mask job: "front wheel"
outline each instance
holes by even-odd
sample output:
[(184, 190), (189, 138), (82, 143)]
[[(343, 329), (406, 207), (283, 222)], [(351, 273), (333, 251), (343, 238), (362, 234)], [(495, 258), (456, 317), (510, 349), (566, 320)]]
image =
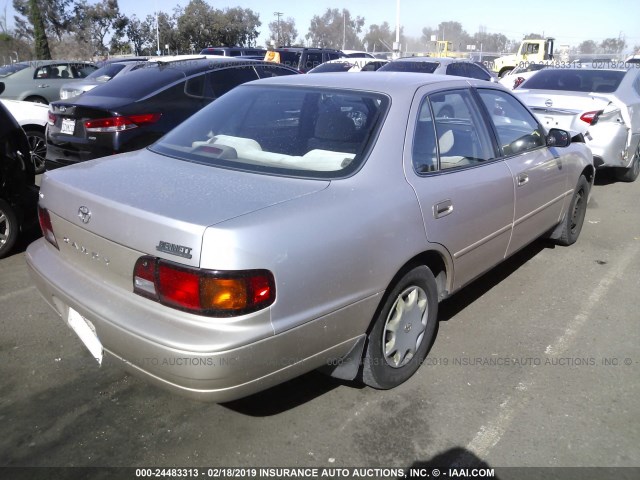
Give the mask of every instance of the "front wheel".
[(426, 356), (431, 344), (436, 330), (438, 302), (436, 282), (431, 270), (424, 265), (411, 270), (398, 281), (386, 297), (374, 320), (373, 327), (368, 336), (363, 362), (362, 381), (373, 388), (388, 389), (396, 387), (411, 377), (417, 370)]
[(568, 210), (562, 223), (562, 229), (560, 234), (556, 241), (559, 245), (568, 246), (576, 242), (580, 234), (586, 213), (589, 191), (589, 184), (584, 176), (581, 175), (578, 182)]
[(3, 258), (11, 250), (17, 239), (19, 227), (15, 211), (7, 202), (0, 198), (0, 258)]

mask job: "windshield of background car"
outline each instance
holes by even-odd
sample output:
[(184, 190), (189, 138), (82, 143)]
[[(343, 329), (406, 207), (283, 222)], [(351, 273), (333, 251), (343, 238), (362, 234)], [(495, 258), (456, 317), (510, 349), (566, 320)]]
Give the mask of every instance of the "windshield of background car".
[(544, 69), (537, 73), (526, 82), (526, 89), (536, 89), (565, 91), (586, 92), (609, 93), (616, 91), (625, 75), (626, 71), (608, 70), (599, 69), (595, 70), (563, 69)]
[(420, 73), (434, 73), (440, 64), (437, 62), (424, 62), (402, 61), (392, 61), (387, 64), (381, 67), (378, 71), (408, 72)]
[(18, 64), (6, 65), (0, 67), (0, 77), (5, 77), (23, 69), (27, 68), (27, 64), (16, 63)]
[(123, 69), (127, 65), (120, 63), (121, 64), (113, 63), (100, 68), (96, 70), (90, 74), (85, 78), (90, 79), (97, 79), (108, 80), (112, 78)]
[(314, 68), (307, 73), (317, 73), (338, 72), (346, 72), (350, 70), (353, 66), (353, 64), (346, 62), (338, 62), (334, 63), (325, 63), (318, 66)]
[(83, 96), (95, 96), (136, 99), (140, 99), (177, 81), (184, 79), (185, 75), (183, 71), (170, 65), (166, 65), (160, 66), (157, 62), (152, 62), (139, 69), (113, 79), (113, 80), (101, 85), (99, 89), (89, 91)]
[(389, 103), (386, 96), (377, 93), (347, 90), (251, 85), (236, 88), (191, 117), (149, 148), (155, 152), (184, 160), (227, 168), (289, 176), (316, 178), (338, 178), (350, 175), (361, 166), (382, 122)]

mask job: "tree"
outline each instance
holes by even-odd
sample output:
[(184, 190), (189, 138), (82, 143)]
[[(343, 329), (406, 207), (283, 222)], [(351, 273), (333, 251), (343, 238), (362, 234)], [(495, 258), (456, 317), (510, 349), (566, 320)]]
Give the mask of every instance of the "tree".
[(216, 13), (212, 7), (202, 0), (191, 0), (184, 10), (182, 14), (178, 16), (177, 21), (180, 43), (183, 50), (194, 51), (198, 51), (210, 45), (212, 39), (217, 39), (221, 36), (221, 32), (225, 27), (220, 17)]
[(600, 46), (602, 53), (611, 54), (618, 54), (622, 52), (627, 46), (626, 41), (622, 38), (608, 38), (603, 40)]
[(598, 46), (597, 45), (593, 40), (588, 40), (581, 42), (578, 47), (578, 50), (580, 54), (595, 54), (597, 51)]
[(128, 20), (120, 14), (117, 0), (104, 0), (94, 5), (89, 5), (86, 0), (81, 0), (74, 6), (74, 21), (76, 26), (75, 30), (77, 37), (80, 42), (84, 42), (90, 45), (94, 54), (104, 54), (108, 52), (108, 48), (105, 45), (105, 38), (111, 31), (115, 29), (117, 35), (122, 33)]
[(34, 52), (36, 59), (45, 60), (51, 59), (51, 54), (48, 41), (45, 30), (45, 26), (38, 2), (38, 0), (29, 0), (29, 19), (33, 27), (34, 47)]
[[(369, 30), (363, 38), (362, 42), (366, 47), (367, 51), (373, 52), (378, 51), (389, 51), (393, 50), (393, 45), (396, 37), (395, 30), (392, 30), (388, 22), (383, 22), (381, 25), (373, 24), (369, 26)], [(403, 36), (401, 33), (401, 43), (404, 43)]]
[[(73, 8), (74, 0), (40, 0), (38, 3), (39, 10), (45, 29), (47, 35), (54, 38), (59, 41), (73, 29)], [(21, 36), (31, 38), (33, 37), (33, 30), (29, 22), (19, 16), (15, 16), (14, 19), (17, 33)], [(21, 17), (29, 18), (29, 8), (30, 0), (13, 0), (13, 8)]]
[(221, 12), (216, 12), (217, 15), (222, 17), (222, 23), (224, 26), (221, 30), (219, 39), (219, 43), (226, 46), (255, 46), (256, 40), (259, 34), (257, 29), (261, 24), (258, 15), (250, 9), (243, 9), (239, 7), (227, 9)]
[(459, 22), (451, 21), (441, 22), (438, 26), (438, 40), (450, 41), (452, 44), (452, 49), (455, 51), (465, 51), (468, 44), (472, 43), (472, 38), (463, 28)]
[(295, 20), (291, 17), (289, 17), (285, 20), (276, 20), (268, 24), (270, 32), (270, 40), (277, 46), (293, 46), (298, 35), (298, 32), (295, 26)]
[(523, 39), (543, 39), (546, 38), (542, 35), (538, 33), (530, 33), (528, 34), (523, 36)]
[(133, 15), (128, 21), (125, 31), (128, 41), (133, 45), (133, 51), (136, 56), (141, 55), (144, 49), (152, 44), (154, 36), (152, 33), (151, 26), (149, 23), (139, 20), (136, 15)]
[(342, 48), (359, 49), (363, 48), (362, 42), (357, 35), (361, 33), (365, 19), (361, 17), (352, 18), (350, 12), (346, 9), (341, 10), (337, 9), (327, 9), (325, 13), (322, 17), (316, 15), (312, 18), (308, 34), (304, 37), (314, 46), (326, 48), (334, 48), (338, 49)]

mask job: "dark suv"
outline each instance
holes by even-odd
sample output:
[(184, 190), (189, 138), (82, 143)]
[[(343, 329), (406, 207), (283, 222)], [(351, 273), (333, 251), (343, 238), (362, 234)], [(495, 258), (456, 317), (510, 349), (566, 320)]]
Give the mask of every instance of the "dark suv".
[(4, 257), (11, 250), (22, 230), (37, 225), (37, 212), (38, 188), (35, 184), (35, 169), (29, 148), (29, 144), (25, 133), (5, 106), (0, 101), (0, 258)]
[(234, 56), (243, 56), (258, 57), (263, 58), (267, 50), (264, 49), (248, 47), (232, 47), (222, 46), (220, 47), (207, 47), (202, 50), (199, 54), (206, 55)]
[(85, 160), (143, 148), (154, 142), (191, 115), (236, 86), (251, 80), (298, 73), (295, 69), (262, 61), (230, 57), (226, 58), (197, 58), (162, 61), (150, 61), (144, 66), (123, 76), (119, 76), (71, 100), (54, 102), (50, 105), (47, 133), (46, 168), (51, 169)]
[(288, 66), (295, 68), (302, 72), (306, 73), (313, 68), (327, 61), (345, 57), (345, 54), (339, 50), (320, 48), (286, 47), (268, 50), (265, 56), (266, 61), (281, 63)]

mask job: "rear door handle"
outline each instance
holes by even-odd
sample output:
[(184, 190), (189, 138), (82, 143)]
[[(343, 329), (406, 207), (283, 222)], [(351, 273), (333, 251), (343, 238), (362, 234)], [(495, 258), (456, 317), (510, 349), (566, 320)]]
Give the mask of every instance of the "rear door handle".
[(433, 213), (435, 219), (440, 218), (448, 215), (453, 212), (453, 205), (451, 200), (446, 200), (435, 204), (433, 208)]
[(40, 84), (39, 83), (38, 88), (47, 88), (50, 86), (46, 84)]
[(522, 186), (528, 183), (529, 181), (529, 176), (525, 173), (519, 173), (517, 177), (517, 184), (518, 186)]

